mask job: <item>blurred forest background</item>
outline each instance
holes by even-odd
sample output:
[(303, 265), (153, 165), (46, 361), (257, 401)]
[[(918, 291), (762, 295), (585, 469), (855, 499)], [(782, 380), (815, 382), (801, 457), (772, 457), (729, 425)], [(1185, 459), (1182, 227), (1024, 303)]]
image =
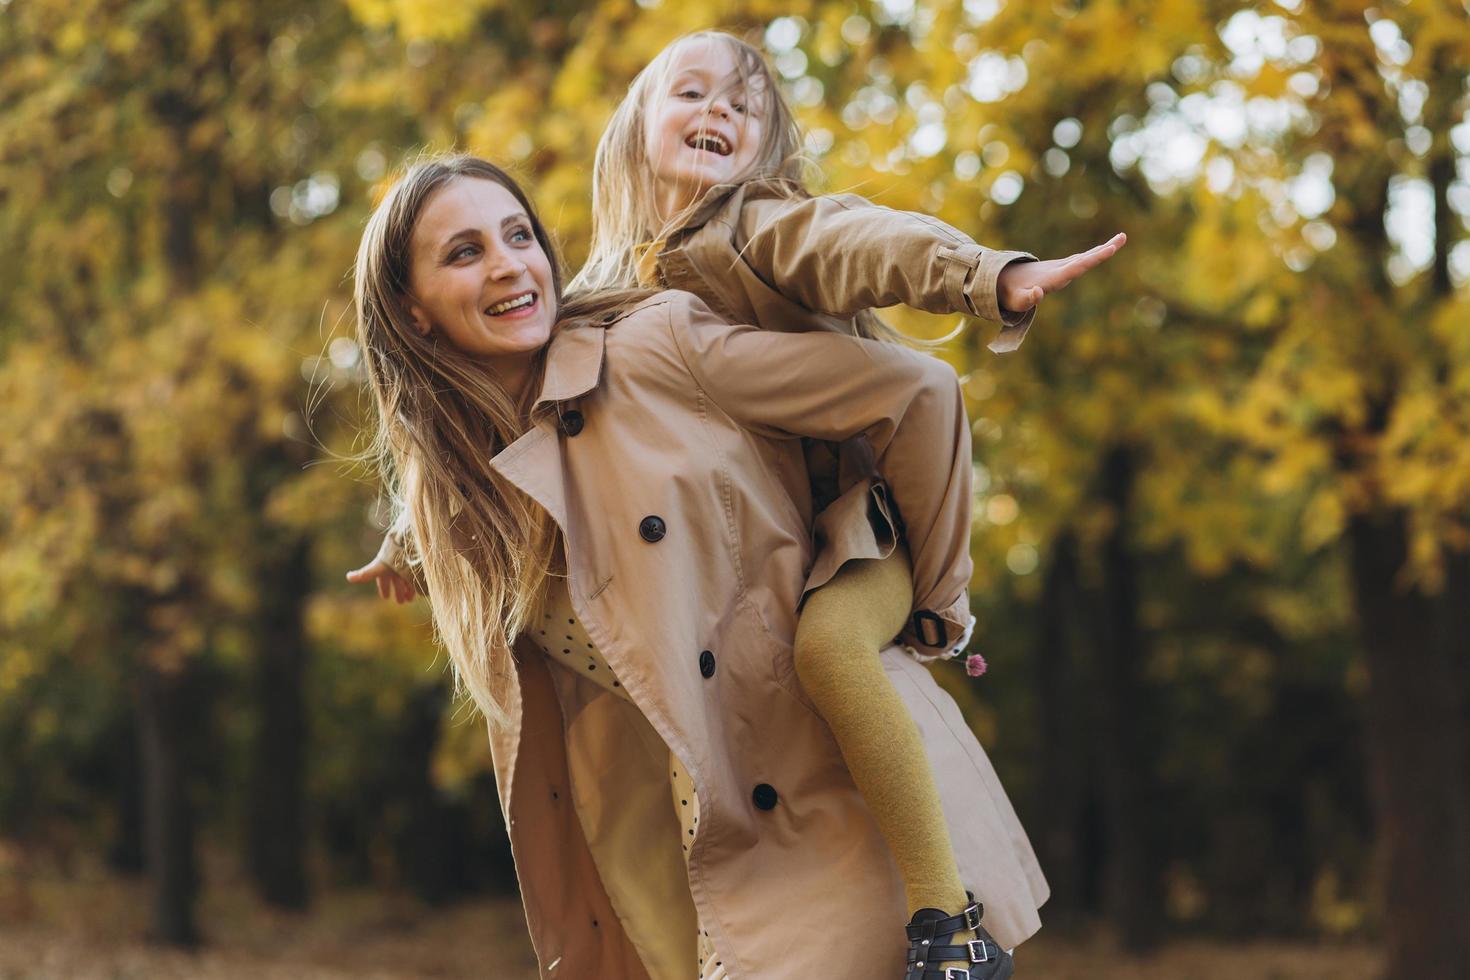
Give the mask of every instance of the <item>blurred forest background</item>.
[[(176, 0), (0, 0), (0, 402), (10, 423), (0, 446), (0, 975), (93, 975), (59, 949), (88, 942), (101, 960), (142, 936), (206, 951), (177, 963), (134, 950), (94, 975), (308, 975), (267, 967), (332, 915), (341, 924), (321, 975), (531, 975), (481, 722), (455, 702), (421, 602), (400, 608), (341, 581), (377, 549), (382, 514), (372, 474), (349, 465), (368, 413), (351, 325), (349, 267), (366, 214), (405, 156), (423, 147), (469, 149), (517, 169), (576, 266), (586, 251), (591, 154), (630, 77), (674, 35), (720, 25), (765, 46), (807, 130), (822, 186), (941, 216), (986, 243), (1060, 257), (1127, 230), (1130, 245), (1102, 270), (1046, 302), (1023, 350), (997, 359), (970, 330), (946, 352), (966, 380), (976, 431), (976, 645), (992, 666), (978, 683), (951, 664), (936, 668), (989, 749), (1036, 843), (1054, 890), (1042, 935), (1017, 958), (1035, 976), (1212, 976), (1203, 949), (1237, 956), (1226, 976), (1470, 977), (1470, 4), (1463, 0), (1045, 0), (640, 0)], [(1068, 945), (1147, 954), (1120, 973), (1111, 954), (1065, 959)], [(955, 323), (896, 312), (905, 327), (934, 337)], [(395, 935), (429, 937), (390, 955)]]

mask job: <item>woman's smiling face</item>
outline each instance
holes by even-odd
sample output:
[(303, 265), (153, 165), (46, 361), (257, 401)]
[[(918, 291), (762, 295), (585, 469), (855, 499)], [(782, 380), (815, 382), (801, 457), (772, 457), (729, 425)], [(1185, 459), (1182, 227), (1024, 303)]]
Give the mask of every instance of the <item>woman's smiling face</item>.
[(742, 81), (733, 49), (715, 39), (701, 38), (684, 43), (671, 62), (663, 90), (654, 89), (645, 110), (646, 151), (662, 200), (680, 207), (698, 198), (710, 187), (738, 179), (749, 171), (760, 149), (766, 96), (760, 76), (749, 78), (750, 91)]
[(557, 312), (551, 261), (533, 233), (530, 215), (503, 185), (488, 179), (456, 177), (432, 194), (424, 206), (411, 235), (408, 311), (419, 333), (438, 332), (462, 352), (504, 362), (512, 371), (547, 343)]

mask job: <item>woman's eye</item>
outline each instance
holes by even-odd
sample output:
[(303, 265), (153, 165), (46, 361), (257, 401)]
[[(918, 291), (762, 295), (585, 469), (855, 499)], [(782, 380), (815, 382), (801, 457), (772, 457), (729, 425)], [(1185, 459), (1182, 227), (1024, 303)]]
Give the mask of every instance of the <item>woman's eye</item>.
[(451, 262), (456, 262), (474, 254), (477, 250), (476, 246), (468, 244), (464, 244), (456, 248), (450, 253), (449, 258)]
[(523, 228), (518, 228), (513, 230), (510, 236), (510, 240), (515, 243), (528, 243), (534, 238), (529, 229)]

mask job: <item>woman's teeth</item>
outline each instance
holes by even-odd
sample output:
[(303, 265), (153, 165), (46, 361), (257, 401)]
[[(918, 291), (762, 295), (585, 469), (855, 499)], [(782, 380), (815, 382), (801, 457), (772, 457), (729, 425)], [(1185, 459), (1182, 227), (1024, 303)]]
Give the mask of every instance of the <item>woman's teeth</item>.
[(491, 306), (485, 311), (489, 315), (500, 315), (529, 305), (534, 302), (536, 297), (534, 293), (528, 293), (514, 299)]
[(728, 156), (732, 151), (729, 142), (717, 134), (705, 134), (689, 137), (685, 143), (692, 148), (713, 152), (722, 156)]

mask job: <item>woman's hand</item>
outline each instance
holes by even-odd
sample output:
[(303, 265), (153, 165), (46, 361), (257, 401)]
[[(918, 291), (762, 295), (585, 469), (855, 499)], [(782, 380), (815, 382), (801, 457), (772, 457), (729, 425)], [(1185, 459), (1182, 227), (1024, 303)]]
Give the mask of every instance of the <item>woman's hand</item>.
[(1110, 240), (1087, 251), (1061, 259), (1028, 262), (1024, 261), (1011, 262), (1000, 273), (997, 280), (997, 295), (1003, 311), (1018, 313), (1035, 307), (1044, 296), (1064, 288), (1075, 279), (1106, 261), (1126, 243), (1126, 234), (1120, 233)]
[(417, 593), (414, 585), (396, 571), (383, 559), (375, 557), (370, 563), (360, 568), (346, 573), (346, 578), (350, 583), (358, 584), (371, 581), (375, 582), (380, 597), (386, 600), (392, 597), (400, 604), (414, 600)]

